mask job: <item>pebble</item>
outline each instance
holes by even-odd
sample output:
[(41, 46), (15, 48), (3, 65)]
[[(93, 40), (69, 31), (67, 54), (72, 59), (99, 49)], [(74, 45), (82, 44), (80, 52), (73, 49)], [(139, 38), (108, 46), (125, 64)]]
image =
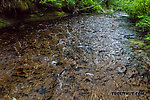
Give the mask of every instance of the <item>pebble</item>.
[(125, 70), (127, 70), (125, 66), (119, 66), (118, 69), (119, 73), (123, 73), (127, 71)]
[(13, 100), (17, 100), (14, 96), (13, 99)]
[(52, 65), (56, 65), (58, 63), (56, 61), (52, 61)]
[(94, 74), (89, 73), (85, 73), (87, 74), (85, 75), (94, 76)]
[(82, 48), (84, 46), (77, 46), (78, 48)]
[(129, 71), (128, 74), (128, 78), (130, 78), (134, 77), (134, 75), (138, 74), (138, 71), (134, 70), (133, 71)]

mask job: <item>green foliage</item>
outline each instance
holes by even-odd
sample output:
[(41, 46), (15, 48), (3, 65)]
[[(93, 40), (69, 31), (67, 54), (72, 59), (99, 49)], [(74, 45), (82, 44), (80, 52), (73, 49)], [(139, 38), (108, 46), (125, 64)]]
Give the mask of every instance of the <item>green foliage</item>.
[(105, 6), (106, 4), (107, 8), (112, 8), (110, 9), (115, 8), (117, 10), (122, 10), (126, 12), (130, 15), (130, 19), (132, 19), (135, 23), (136, 21), (136, 26), (142, 29), (143, 31), (143, 33), (147, 33), (147, 36), (146, 34), (145, 38), (150, 44), (150, 0), (104, 0), (103, 4), (104, 3)]
[(95, 4), (99, 3), (97, 1), (89, 0), (80, 0), (82, 1), (76, 0), (40, 0), (39, 3), (45, 5), (47, 5), (58, 8), (66, 7), (67, 6), (69, 8), (73, 8), (77, 7), (82, 9), (83, 8), (90, 6), (96, 5), (90, 9), (93, 10), (100, 10), (101, 9), (101, 5), (98, 5)]
[(90, 6), (96, 4), (94, 3), (97, 3), (92, 0), (81, 0), (80, 2), (80, 6), (84, 8), (85, 7)]
[(139, 48), (140, 47), (146, 46), (145, 45), (144, 41), (137, 41), (133, 39), (131, 39), (128, 41), (132, 44), (138, 44)]
[[(136, 22), (136, 26), (142, 28), (143, 32), (145, 32), (150, 33), (150, 0), (118, 0), (118, 2), (119, 2), (121, 6), (120, 8), (125, 11), (130, 15), (130, 18)], [(145, 39), (149, 41), (150, 39), (150, 35), (148, 34)]]
[[(10, 13), (12, 12), (12, 9), (14, 13), (15, 11), (15, 16), (17, 12), (16, 9), (21, 11), (25, 11), (34, 12), (38, 10), (39, 11), (47, 10), (49, 8), (53, 8), (60, 11), (60, 10), (65, 9), (65, 10), (69, 9), (68, 10), (73, 12), (77, 8), (86, 10), (87, 11), (100, 11), (101, 9), (101, 5), (96, 5), (97, 3), (101, 1), (102, 0), (5, 0), (7, 1), (2, 0), (2, 1), (0, 0), (0, 12), (4, 12), (4, 14), (6, 10), (6, 13), (9, 9)], [(83, 9), (85, 8), (89, 6), (94, 6), (92, 7), (87, 9)]]
[(0, 27), (4, 27), (10, 24), (9, 22), (4, 20), (0, 18)]
[(63, 4), (64, 0), (40, 0), (39, 3), (45, 5), (49, 6), (50, 7), (62, 8), (63, 6)]
[(76, 4), (76, 0), (66, 0), (68, 6), (69, 5), (75, 6)]
[(0, 0), (0, 4), (1, 8), (0, 9), (2, 9), (2, 10), (6, 8), (12, 9), (11, 8), (15, 9), (18, 8), (22, 10), (28, 10), (29, 8), (29, 4), (30, 6), (29, 0), (26, 1), (22, 0), (2, 0), (1, 2)]
[(122, 5), (124, 9), (122, 10), (124, 10), (129, 14), (130, 14), (132, 18), (138, 19), (138, 15), (139, 16), (150, 14), (150, 0), (126, 0), (121, 2), (124, 3)]
[(103, 0), (102, 5), (104, 8), (109, 9), (115, 9), (119, 6), (118, 3), (119, 0)]
[(150, 32), (146, 35), (145, 39), (150, 43)]
[(140, 21), (135, 25), (142, 28), (144, 32), (145, 31), (150, 31), (150, 16), (139, 16), (137, 17), (141, 19), (142, 20), (138, 20)]
[(94, 10), (100, 12), (102, 7), (100, 6), (102, 5), (96, 5), (96, 6), (92, 8)]
[(56, 2), (56, 0), (40, 0), (39, 4), (40, 3), (43, 4), (47, 4), (49, 2)]
[[(101, 11), (101, 5), (96, 5), (98, 2), (100, 2), (100, 1), (94, 1), (94, 0), (81, 0), (81, 1), (79, 1), (79, 4), (77, 5), (78, 7), (83, 9), (90, 6), (93, 6), (93, 7), (90, 8), (90, 9), (85, 9), (85, 11), (90, 11), (91, 10), (97, 11), (100, 12)], [(95, 5), (95, 6), (94, 6)]]
[(76, 0), (40, 0), (40, 2), (38, 3), (51, 6), (59, 8), (61, 8), (65, 6), (72, 7), (70, 6), (75, 6), (76, 4)]

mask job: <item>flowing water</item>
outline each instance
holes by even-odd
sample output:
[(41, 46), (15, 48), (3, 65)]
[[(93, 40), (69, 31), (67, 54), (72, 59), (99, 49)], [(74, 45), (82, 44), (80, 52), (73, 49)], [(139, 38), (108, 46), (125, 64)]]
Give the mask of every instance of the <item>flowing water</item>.
[(150, 99), (150, 77), (149, 75), (150, 69), (149, 49), (143, 50), (135, 43), (133, 44), (128, 41), (133, 40), (141, 40), (142, 36), (137, 32), (135, 26), (127, 19), (125, 14), (121, 12), (111, 15), (102, 14), (100, 15), (83, 15), (77, 16), (70, 18), (65, 18), (59, 21), (49, 22), (30, 23), (30, 25), (24, 24), (1, 32), (0, 37), (0, 98), (3, 100), (64, 100), (146, 100)]

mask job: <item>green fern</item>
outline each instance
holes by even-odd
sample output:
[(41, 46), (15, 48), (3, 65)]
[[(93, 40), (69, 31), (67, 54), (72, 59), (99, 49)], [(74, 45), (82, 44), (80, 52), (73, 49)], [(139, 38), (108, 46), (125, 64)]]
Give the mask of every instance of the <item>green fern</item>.
[(136, 25), (137, 27), (141, 27), (143, 30), (144, 31), (150, 31), (150, 17), (148, 16), (138, 16), (138, 18), (142, 18)]
[(150, 43), (150, 32), (146, 35), (145, 39)]

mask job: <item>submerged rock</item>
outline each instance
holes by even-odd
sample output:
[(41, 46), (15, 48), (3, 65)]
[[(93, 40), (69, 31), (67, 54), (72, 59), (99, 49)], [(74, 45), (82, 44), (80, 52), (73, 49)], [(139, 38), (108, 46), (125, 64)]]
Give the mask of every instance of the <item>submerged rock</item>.
[(125, 66), (118, 66), (118, 72), (121, 73), (125, 73), (127, 70)]
[(50, 64), (55, 65), (58, 63), (56, 61), (51, 61), (53, 62)]

